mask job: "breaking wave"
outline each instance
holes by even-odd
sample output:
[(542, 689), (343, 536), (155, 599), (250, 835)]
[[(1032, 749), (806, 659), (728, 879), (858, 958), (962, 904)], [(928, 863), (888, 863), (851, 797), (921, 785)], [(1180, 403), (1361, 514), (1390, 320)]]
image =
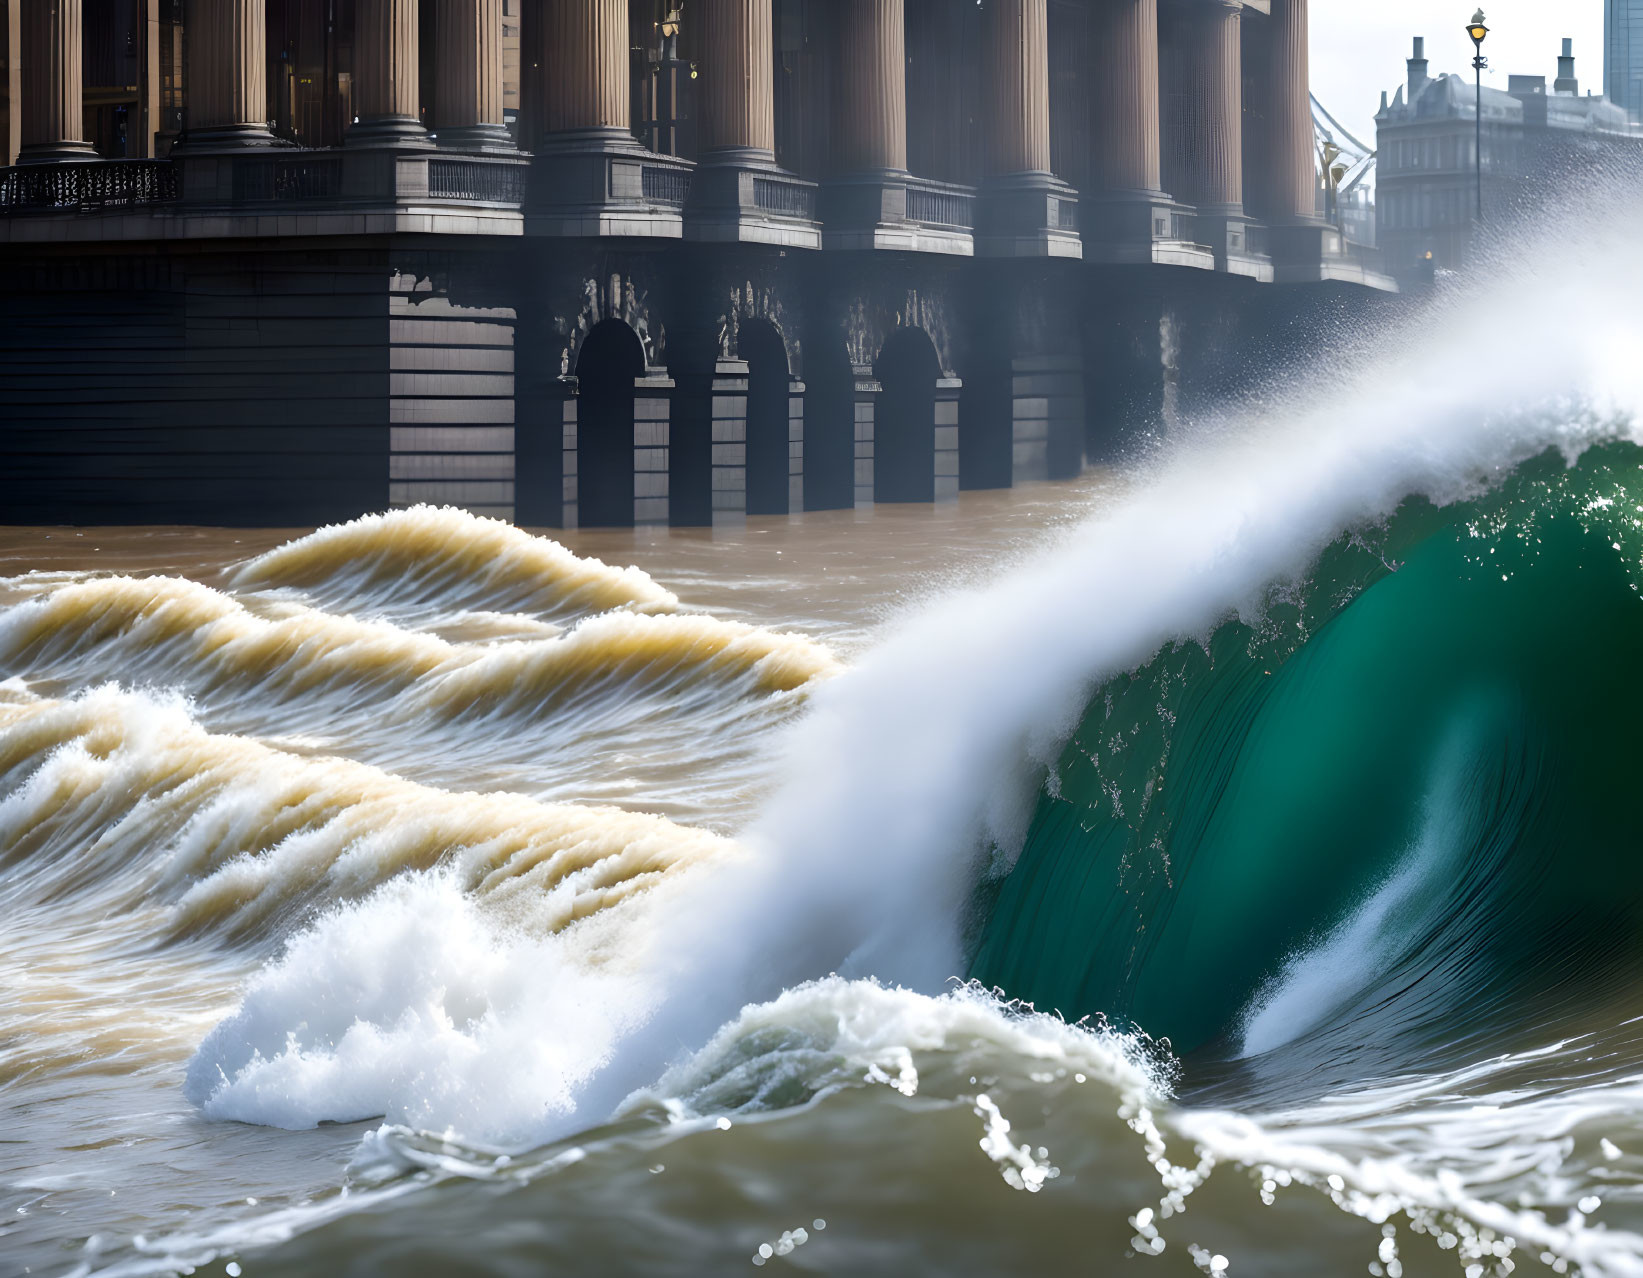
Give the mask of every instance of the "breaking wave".
[(0, 728), (0, 866), (9, 901), (44, 905), (83, 893), (135, 904), (158, 897), (167, 907), (166, 931), (181, 938), (216, 931), (270, 941), (312, 908), (361, 897), (401, 873), (446, 867), (460, 887), (496, 905), (507, 901), (534, 932), (548, 934), (623, 899), (686, 864), (721, 853), (730, 845), (721, 837), (649, 815), (569, 804), (546, 804), (517, 795), (454, 793), (422, 786), (351, 760), (293, 755), (245, 738), (212, 734), (197, 724), (183, 701), (106, 686), (65, 701), (39, 700), (6, 709)]
[(391, 610), (397, 614), (445, 615), (458, 611), (526, 612), (557, 623), (620, 608), (649, 612), (677, 610), (678, 598), (637, 568), (613, 568), (596, 559), (577, 556), (557, 542), (528, 534), (509, 524), (454, 509), (421, 505), (321, 529), (251, 560), (234, 574), (235, 586), (260, 589), (293, 588), (322, 604), (342, 605), (354, 611)]

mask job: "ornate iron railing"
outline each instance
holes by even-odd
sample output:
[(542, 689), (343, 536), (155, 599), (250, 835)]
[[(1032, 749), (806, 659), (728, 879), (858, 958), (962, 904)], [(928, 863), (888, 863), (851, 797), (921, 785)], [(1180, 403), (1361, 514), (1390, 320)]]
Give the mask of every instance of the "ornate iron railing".
[(235, 160), (233, 172), (233, 197), (236, 203), (329, 201), (341, 198), (342, 155), (308, 153), (293, 156), (243, 157)]
[(275, 198), (282, 201), (334, 200), (340, 197), (342, 189), (342, 156), (332, 155), (280, 159), (275, 166)]
[(169, 160), (104, 160), (98, 161), (25, 165), (0, 169), (0, 213), (51, 212), (91, 212), (169, 203), (178, 200), (177, 170)]
[(524, 163), (492, 162), (482, 160), (436, 157), (430, 159), (428, 165), (428, 185), (430, 198), (517, 205), (525, 199), (528, 168)]
[(975, 197), (973, 190), (914, 178), (907, 185), (907, 216), (909, 220), (928, 225), (969, 230), (974, 227), (975, 219), (974, 209)]
[(692, 171), (688, 168), (647, 162), (643, 165), (641, 177), (643, 197), (650, 202), (660, 204), (683, 206), (688, 199), (691, 187)]
[(758, 211), (776, 216), (814, 221), (816, 216), (817, 194), (814, 184), (800, 180), (756, 175), (753, 180), (754, 205)]

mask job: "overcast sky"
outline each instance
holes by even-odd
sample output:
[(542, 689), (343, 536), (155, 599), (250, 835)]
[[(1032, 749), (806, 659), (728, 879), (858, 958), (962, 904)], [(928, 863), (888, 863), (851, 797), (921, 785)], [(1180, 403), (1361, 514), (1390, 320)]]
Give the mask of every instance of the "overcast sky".
[[(1471, 76), (1472, 45), (1464, 30), (1480, 0), (1311, 0), (1312, 87), (1322, 104), (1369, 147), (1375, 146), (1373, 119), (1382, 89), (1391, 92), (1404, 81), (1412, 36), (1425, 35), (1432, 76), (1451, 71)], [(1484, 82), (1505, 88), (1507, 74), (1544, 74), (1550, 80), (1556, 76), (1556, 60), (1563, 37), (1573, 37), (1581, 91), (1602, 91), (1603, 0), (1481, 0), (1491, 31), (1485, 50), (1491, 65)]]

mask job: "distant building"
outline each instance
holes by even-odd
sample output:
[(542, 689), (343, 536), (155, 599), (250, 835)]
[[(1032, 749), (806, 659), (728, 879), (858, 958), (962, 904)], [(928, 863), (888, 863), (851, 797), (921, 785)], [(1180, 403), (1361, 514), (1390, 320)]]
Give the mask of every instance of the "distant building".
[[(1388, 269), (1405, 282), (1416, 282), (1433, 269), (1459, 269), (1467, 263), (1476, 227), (1476, 88), (1472, 79), (1457, 75), (1430, 76), (1422, 38), (1416, 37), (1405, 84), (1378, 111), (1378, 238)], [(1621, 151), (1632, 155), (1639, 142), (1624, 110), (1600, 95), (1580, 95), (1571, 40), (1565, 40), (1551, 93), (1543, 76), (1511, 75), (1507, 91), (1483, 87), (1483, 195), (1485, 219), (1509, 217), (1535, 207), (1554, 195), (1574, 171), (1594, 166)], [(1643, 25), (1639, 26), (1639, 51), (1643, 54)], [(1643, 0), (1628, 0), (1642, 14)]]
[(1643, 0), (1605, 0), (1605, 94), (1610, 100), (1623, 108), (1634, 123), (1643, 120)]
[(1350, 191), (1341, 193), (1334, 201), (1336, 222), (1341, 228), (1348, 242), (1371, 247), (1377, 246), (1377, 207), (1373, 188), (1361, 185)]

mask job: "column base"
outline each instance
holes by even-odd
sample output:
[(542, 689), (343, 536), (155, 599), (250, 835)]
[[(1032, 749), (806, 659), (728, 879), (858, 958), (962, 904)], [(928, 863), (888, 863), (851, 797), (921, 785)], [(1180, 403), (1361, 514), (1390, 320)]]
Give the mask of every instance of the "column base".
[(915, 177), (903, 170), (883, 170), (835, 177), (822, 184), (818, 200), (825, 248), (846, 251), (892, 250), (970, 256), (974, 254), (974, 192), (969, 188), (955, 187)]
[(1179, 205), (1162, 191), (1130, 191), (1081, 196), (1079, 214), (1085, 261), (1119, 265), (1150, 264), (1183, 266), (1212, 271), (1216, 262), (1211, 250), (1196, 241), (1192, 210)]
[(467, 126), (445, 126), (437, 129), (434, 138), (437, 146), (445, 150), (502, 154), (517, 154), (518, 150), (512, 135), (503, 124), (479, 124)]
[(619, 129), (588, 129), (550, 135), (535, 153), (527, 213), (527, 234), (581, 238), (682, 238), (682, 211), (690, 196), (694, 167), (690, 162), (646, 151), (628, 131)]
[(710, 151), (702, 158), (692, 178), (690, 198), (685, 211), (684, 237), (692, 241), (719, 243), (760, 243), (794, 248), (819, 249), (823, 240), (816, 219), (817, 187), (776, 166), (772, 153), (749, 148)]
[(1266, 234), (1276, 283), (1314, 283), (1331, 281), (1361, 284), (1384, 291), (1397, 291), (1396, 284), (1381, 267), (1378, 255), (1362, 246), (1347, 243), (1338, 227), (1319, 219), (1296, 219), (1267, 226)]
[(61, 140), (23, 145), (17, 158), (17, 165), (67, 163), (95, 161), (101, 158), (92, 145), (81, 141)]
[(263, 123), (241, 123), (229, 125), (195, 128), (183, 135), (173, 149), (174, 154), (205, 154), (235, 151), (294, 147), (293, 143), (275, 136)]
[(1264, 229), (1244, 214), (1240, 205), (1198, 206), (1195, 215), (1195, 239), (1213, 251), (1216, 271), (1268, 283), (1273, 281), (1273, 264), (1265, 249)]
[(426, 149), (434, 146), (427, 131), (415, 117), (401, 115), (363, 117), (349, 129), (344, 139), (344, 146), (354, 148)]
[(1083, 258), (1083, 245), (1078, 233), (1078, 197), (1073, 188), (1048, 173), (1026, 172), (988, 178), (977, 193), (975, 250), (978, 256), (1018, 258)]

